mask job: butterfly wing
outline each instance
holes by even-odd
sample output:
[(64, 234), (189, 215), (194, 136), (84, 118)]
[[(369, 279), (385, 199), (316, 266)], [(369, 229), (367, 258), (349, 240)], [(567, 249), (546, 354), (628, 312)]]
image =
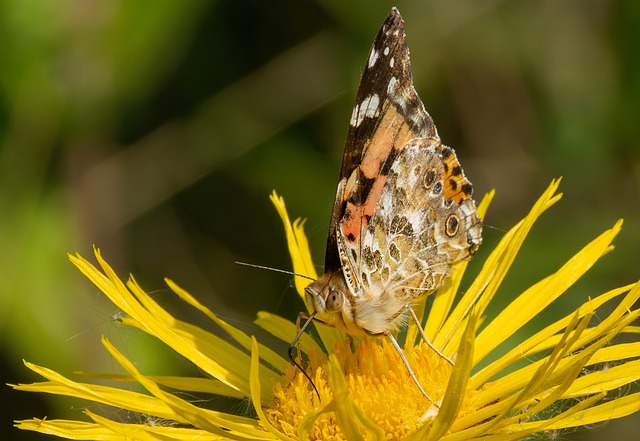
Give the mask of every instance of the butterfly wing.
[(472, 256), (476, 251), (481, 241), (481, 222), (477, 215), (469, 181), (465, 177), (453, 151), (434, 140), (417, 138), (409, 142), (392, 166), (375, 211), (364, 232), (360, 256), (353, 264), (360, 274), (360, 280), (369, 302), (373, 304), (395, 302), (401, 307), (417, 297), (428, 294), (442, 285), (453, 265)]
[(437, 132), (432, 120), (426, 111), (413, 86), (409, 60), (409, 50), (405, 41), (404, 22), (396, 8), (392, 8), (373, 42), (361, 80), (348, 132), (336, 197), (331, 216), (325, 261), (325, 272), (329, 273), (341, 269), (345, 263), (338, 245), (338, 228), (351, 249), (358, 253), (363, 231), (381, 195), (381, 186), (384, 182), (378, 178), (387, 174), (391, 165), (407, 142), (416, 137), (438, 139)]
[(472, 197), (472, 186), (465, 176), (453, 150), (442, 145), (433, 122), (414, 89), (410, 67), (409, 51), (405, 42), (404, 23), (395, 8), (390, 13), (377, 36), (369, 56), (351, 121), (338, 192), (333, 212), (329, 242), (332, 255), (327, 254), (328, 270), (342, 269), (345, 281), (358, 306), (356, 313), (358, 325), (372, 333), (382, 332), (392, 326), (407, 303), (438, 288), (448, 275), (452, 265), (473, 255), (481, 241), (481, 226)]

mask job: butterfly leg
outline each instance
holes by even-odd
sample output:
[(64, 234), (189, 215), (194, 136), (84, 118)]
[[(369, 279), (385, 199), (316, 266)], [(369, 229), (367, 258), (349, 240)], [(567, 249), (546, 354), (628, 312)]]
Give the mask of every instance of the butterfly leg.
[(425, 343), (435, 352), (443, 359), (453, 366), (454, 362), (444, 354), (430, 342), (425, 333), (418, 318), (413, 309), (409, 304), (407, 308), (410, 312), (422, 338)]
[(440, 405), (433, 400), (424, 390), (420, 384), (402, 350), (396, 340), (390, 332), (384, 332), (389, 338), (405, 365), (408, 371), (410, 376), (418, 388), (425, 398), (435, 406), (439, 409)]
[[(328, 327), (335, 327), (330, 324), (326, 322), (315, 317), (317, 312), (315, 311), (311, 314), (309, 314), (304, 312), (300, 312), (296, 320), (296, 335), (292, 341), (288, 350), (290, 359), (293, 363), (293, 358), (292, 354), (294, 347), (298, 344), (301, 337), (304, 332), (310, 323), (313, 322), (317, 324), (321, 324)], [(299, 355), (301, 352), (300, 347), (298, 345), (297, 349)], [(301, 320), (305, 320), (304, 324), (301, 327)]]
[[(299, 341), (302, 334), (312, 320), (315, 313), (312, 316), (304, 312), (300, 312), (296, 320), (296, 335), (292, 341), (289, 347), (288, 351), (289, 357), (294, 364), (296, 364), (294, 360), (292, 354), (295, 346), (297, 350), (297, 358), (301, 363), (301, 350), (299, 345)], [(302, 319), (305, 321), (301, 328)]]
[[(320, 394), (312, 379), (302, 367), (301, 351), (299, 345), (297, 348), (297, 355), (300, 362), (296, 361), (293, 355), (293, 350), (299, 342), (302, 335), (311, 322), (318, 323), (331, 327), (333, 327), (325, 322), (314, 317), (317, 313), (315, 310), (311, 315), (303, 312), (299, 313), (296, 323), (296, 329), (297, 333), (290, 345), (288, 350), (288, 354), (291, 361), (302, 373), (311, 384), (319, 400), (321, 400)], [(305, 322), (300, 327), (301, 320), (305, 320)]]

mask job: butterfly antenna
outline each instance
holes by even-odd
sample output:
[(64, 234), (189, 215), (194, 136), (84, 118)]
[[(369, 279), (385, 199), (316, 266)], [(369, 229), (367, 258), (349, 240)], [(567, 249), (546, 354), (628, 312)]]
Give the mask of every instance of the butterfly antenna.
[[(295, 359), (293, 355), (293, 350), (306, 328), (316, 315), (316, 311), (314, 311), (307, 319), (294, 338), (289, 347), (288, 351), (288, 355), (291, 361), (300, 371), (310, 383), (319, 399), (321, 400), (319, 391), (311, 378), (298, 362)], [(235, 263), (240, 265), (282, 273), (303, 278), (308, 280), (315, 281), (315, 278), (301, 274), (285, 270), (254, 264), (239, 261), (235, 261)]]
[(488, 224), (483, 223), (482, 228), (485, 229), (491, 229), (502, 233), (506, 233), (508, 231), (504, 229), (499, 227)]
[(318, 311), (314, 311), (307, 319), (294, 338), (289, 347), (288, 352), (289, 357), (291, 361), (301, 372), (310, 383), (312, 386), (319, 400), (321, 400), (320, 396), (319, 391), (311, 378), (298, 362), (295, 359), (293, 355), (293, 350), (295, 346), (301, 337), (307, 327), (313, 320), (317, 312)]
[(281, 273), (303, 278), (308, 280), (315, 281), (316, 279), (312, 277), (297, 273), (285, 270), (259, 265), (239, 261), (235, 261), (235, 263), (241, 265), (255, 268), (268, 270)]

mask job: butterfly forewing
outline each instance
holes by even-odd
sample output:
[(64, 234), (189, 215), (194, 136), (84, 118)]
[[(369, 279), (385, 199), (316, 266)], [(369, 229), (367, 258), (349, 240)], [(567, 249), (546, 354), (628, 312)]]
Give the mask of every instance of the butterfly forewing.
[(349, 126), (340, 173), (337, 193), (330, 222), (324, 271), (330, 272), (341, 268), (336, 233), (338, 223), (342, 221), (347, 238), (351, 232), (356, 238), (356, 230), (360, 231), (363, 214), (371, 215), (354, 209), (367, 205), (371, 211), (379, 194), (371, 196), (375, 182), (385, 165), (389, 166), (405, 143), (417, 135), (437, 138), (437, 132), (432, 120), (426, 111), (413, 86), (409, 58), (409, 50), (405, 41), (404, 21), (395, 7), (389, 14), (378, 33), (370, 50), (362, 76)]
[[(366, 62), (349, 127), (336, 198), (331, 217), (325, 264), (325, 276), (310, 286), (308, 291), (317, 311), (335, 313), (328, 322), (351, 333), (381, 334), (394, 328), (407, 308), (415, 298), (429, 293), (441, 286), (454, 264), (471, 256), (481, 243), (481, 223), (477, 215), (470, 182), (466, 178), (453, 150), (442, 145), (431, 117), (426, 111), (413, 86), (408, 49), (405, 41), (404, 22), (394, 7), (377, 35)], [(336, 300), (345, 297), (345, 304), (335, 308)], [(332, 301), (332, 308), (325, 307), (329, 297)]]

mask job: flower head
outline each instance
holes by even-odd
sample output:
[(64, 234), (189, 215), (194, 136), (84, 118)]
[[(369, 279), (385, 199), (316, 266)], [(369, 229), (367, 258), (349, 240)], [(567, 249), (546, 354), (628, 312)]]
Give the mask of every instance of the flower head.
[[(173, 282), (166, 280), (171, 290), (222, 328), (234, 343), (173, 317), (141, 289), (131, 277), (125, 285), (95, 250), (102, 272), (77, 255), (70, 260), (126, 314), (121, 322), (153, 335), (198, 366), (208, 378), (162, 377), (143, 374), (105, 338), (102, 343), (128, 374), (108, 378), (139, 382), (148, 393), (73, 381), (46, 368), (25, 363), (48, 381), (14, 387), (21, 390), (69, 395), (145, 414), (157, 420), (176, 422), (170, 425), (121, 423), (86, 410), (89, 422), (36, 419), (17, 421), (17, 427), (74, 439), (365, 439), (463, 440), (480, 438), (502, 440), (521, 439), (538, 432), (545, 433), (622, 417), (640, 410), (640, 393), (624, 394), (612, 393), (640, 378), (640, 342), (616, 343), (614, 338), (622, 334), (638, 335), (639, 328), (633, 324), (640, 312), (632, 307), (640, 296), (640, 284), (621, 287), (587, 300), (579, 309), (516, 344), (498, 358), (488, 362), (488, 355), (562, 294), (604, 254), (610, 251), (621, 221), (592, 241), (558, 270), (524, 291), (493, 320), (485, 321), (483, 316), (535, 220), (561, 197), (555, 194), (559, 182), (553, 182), (526, 217), (502, 237), (467, 290), (456, 298), (467, 263), (457, 265), (448, 283), (435, 294), (427, 315), (424, 300), (414, 306), (430, 341), (456, 363), (452, 366), (420, 341), (417, 326), (410, 324), (403, 332), (403, 352), (428, 395), (441, 402), (439, 409), (429, 403), (409, 378), (396, 350), (385, 339), (351, 337), (330, 327), (316, 326), (321, 343), (304, 333), (298, 342), (307, 372), (319, 392), (319, 398), (305, 376), (278, 354), (220, 318)], [(283, 220), (295, 273), (317, 278), (301, 221), (290, 222), (282, 200), (274, 193), (271, 198)], [(257, 415), (256, 419), (209, 410), (184, 400), (177, 391), (195, 391), (237, 398), (250, 397)], [(289, 343), (297, 332), (294, 323), (265, 312), (259, 314), (256, 324)], [(597, 308), (614, 299), (618, 307), (596, 323), (592, 318)], [(309, 280), (295, 278), (297, 291), (302, 297)], [(484, 215), (493, 194), (488, 195), (480, 205), (479, 212)]]

